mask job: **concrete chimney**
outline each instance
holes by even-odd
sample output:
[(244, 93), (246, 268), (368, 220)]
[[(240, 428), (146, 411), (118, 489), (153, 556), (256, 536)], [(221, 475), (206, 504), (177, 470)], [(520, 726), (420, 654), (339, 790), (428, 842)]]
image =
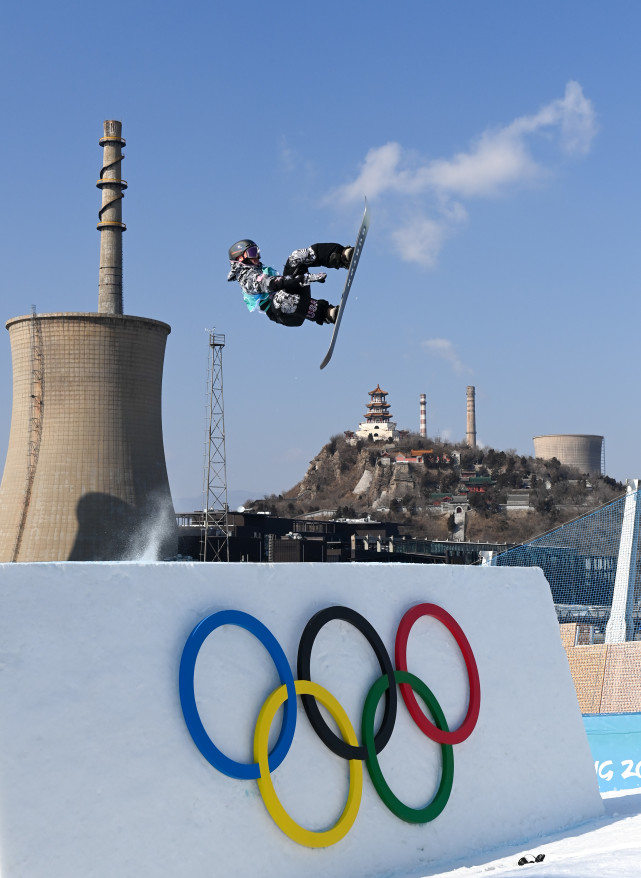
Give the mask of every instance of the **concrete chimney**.
[(101, 232), (100, 251), (98, 312), (105, 314), (123, 314), (123, 286), (122, 282), (123, 268), (122, 233), (126, 230), (126, 226), (122, 221), (122, 207), (123, 191), (128, 185), (121, 177), (122, 148), (126, 142), (121, 136), (122, 126), (121, 121), (107, 120), (104, 124), (104, 135), (99, 142), (103, 149), (103, 163), (97, 185), (102, 191), (102, 205), (99, 212), (99, 222), (96, 228)]
[(476, 432), (475, 409), (475, 386), (467, 386), (467, 429), (466, 442), (469, 447), (474, 448), (476, 447)]
[(421, 393), (420, 398), (420, 434), (421, 438), (426, 438), (427, 434), (426, 431), (426, 395)]

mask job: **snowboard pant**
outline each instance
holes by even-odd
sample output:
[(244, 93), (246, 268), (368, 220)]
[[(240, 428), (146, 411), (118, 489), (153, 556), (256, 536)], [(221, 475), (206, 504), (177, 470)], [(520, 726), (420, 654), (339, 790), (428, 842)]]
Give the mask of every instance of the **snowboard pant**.
[[(294, 285), (288, 283), (285, 290), (270, 295), (270, 299), (260, 308), (266, 312), (269, 319), (285, 326), (301, 326), (307, 318), (321, 325), (325, 323), (330, 306), (328, 300), (312, 298), (309, 285), (305, 286), (299, 285), (294, 289)], [(283, 275), (294, 279), (307, 273), (309, 268), (314, 267), (340, 268), (344, 246), (336, 243), (319, 243), (311, 245), (317, 257), (313, 262), (305, 265), (300, 264), (292, 268), (288, 259), (283, 270)]]
[(311, 320), (320, 325), (325, 324), (330, 306), (328, 300), (312, 298), (308, 286), (303, 286), (298, 293), (284, 291), (271, 294), (269, 300), (259, 307), (265, 312), (270, 320), (286, 326), (301, 326), (306, 319)]
[(316, 259), (307, 265), (299, 264), (292, 269), (288, 258), (283, 270), (283, 275), (288, 276), (295, 276), (307, 273), (308, 268), (315, 267), (324, 267), (338, 269), (341, 267), (341, 260), (344, 246), (337, 243), (316, 243), (311, 246), (316, 255)]

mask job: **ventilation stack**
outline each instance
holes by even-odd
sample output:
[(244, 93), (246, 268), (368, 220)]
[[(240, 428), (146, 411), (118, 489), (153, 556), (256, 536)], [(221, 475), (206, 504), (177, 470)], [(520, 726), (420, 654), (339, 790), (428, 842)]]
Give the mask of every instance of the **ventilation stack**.
[(420, 398), (420, 438), (426, 438), (427, 434), (426, 429), (426, 395), (421, 393)]
[(152, 319), (122, 315), (122, 191), (126, 186), (120, 174), (123, 141), (120, 122), (104, 122), (104, 159), (98, 187), (103, 191), (98, 228), (101, 234), (98, 313), (49, 313), (15, 317), (8, 321), (13, 367), (13, 405), (9, 443), (0, 492), (0, 562), (24, 561), (160, 559), (176, 553), (177, 530), (165, 464), (161, 415), (162, 370), (169, 325)]
[(476, 447), (476, 430), (475, 407), (475, 386), (467, 386), (467, 424), (466, 443), (469, 447), (474, 448)]

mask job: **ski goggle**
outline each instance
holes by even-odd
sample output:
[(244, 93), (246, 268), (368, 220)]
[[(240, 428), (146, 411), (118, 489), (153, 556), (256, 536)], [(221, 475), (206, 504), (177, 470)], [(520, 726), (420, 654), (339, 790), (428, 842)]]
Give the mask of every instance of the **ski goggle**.
[(247, 258), (251, 259), (258, 258), (260, 254), (259, 246), (254, 245), (246, 249), (243, 254), (243, 258)]

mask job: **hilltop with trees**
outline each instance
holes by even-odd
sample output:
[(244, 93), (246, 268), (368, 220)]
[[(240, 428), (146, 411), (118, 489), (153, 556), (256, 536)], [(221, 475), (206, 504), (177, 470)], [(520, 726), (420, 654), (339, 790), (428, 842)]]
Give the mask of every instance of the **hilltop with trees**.
[(303, 479), (287, 492), (246, 503), (255, 509), (286, 517), (298, 517), (315, 514), (340, 518), (364, 518), (398, 522), (402, 532), (423, 539), (445, 539), (456, 531), (458, 538), (477, 541), (521, 543), (615, 499), (625, 493), (624, 485), (607, 476), (584, 474), (554, 459), (544, 460), (521, 455), (512, 450), (500, 451), (422, 438), (418, 434), (406, 433), (394, 444), (335, 435), (312, 460)]

